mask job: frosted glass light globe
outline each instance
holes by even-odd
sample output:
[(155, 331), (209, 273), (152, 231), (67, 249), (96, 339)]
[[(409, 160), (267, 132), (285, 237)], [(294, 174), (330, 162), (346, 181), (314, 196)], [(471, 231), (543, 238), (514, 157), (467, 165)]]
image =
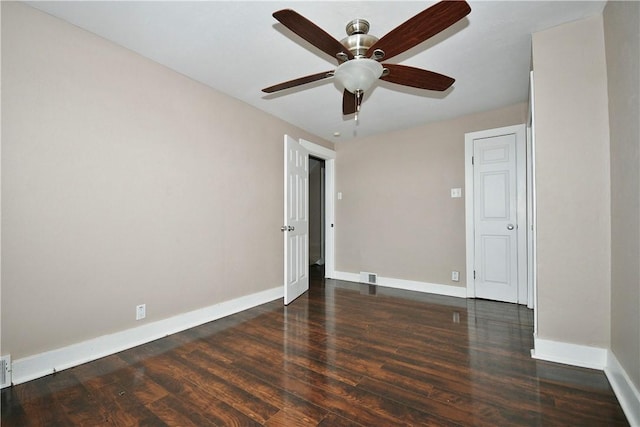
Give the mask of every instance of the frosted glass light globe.
[(366, 58), (361, 59), (354, 59), (343, 63), (334, 71), (334, 77), (345, 89), (354, 94), (358, 91), (366, 92), (383, 73), (383, 67), (378, 61)]

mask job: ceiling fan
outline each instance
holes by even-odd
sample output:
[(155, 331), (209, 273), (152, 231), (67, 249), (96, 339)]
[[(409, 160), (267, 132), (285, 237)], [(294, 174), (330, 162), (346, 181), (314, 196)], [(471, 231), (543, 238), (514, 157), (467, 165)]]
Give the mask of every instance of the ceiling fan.
[(427, 70), (398, 64), (380, 63), (404, 52), (434, 36), (463, 18), (472, 11), (466, 0), (450, 1), (446, 0), (435, 4), (414, 16), (379, 39), (369, 34), (369, 23), (363, 19), (354, 19), (346, 25), (347, 37), (340, 41), (334, 38), (315, 24), (291, 9), (285, 9), (273, 13), (273, 17), (293, 32), (338, 61), (338, 67), (332, 71), (327, 71), (302, 77), (262, 89), (263, 92), (271, 93), (332, 77), (344, 88), (343, 97), (343, 115), (356, 114), (356, 120), (365, 92), (379, 79), (401, 85), (422, 89), (441, 91), (448, 89), (454, 82), (453, 78)]

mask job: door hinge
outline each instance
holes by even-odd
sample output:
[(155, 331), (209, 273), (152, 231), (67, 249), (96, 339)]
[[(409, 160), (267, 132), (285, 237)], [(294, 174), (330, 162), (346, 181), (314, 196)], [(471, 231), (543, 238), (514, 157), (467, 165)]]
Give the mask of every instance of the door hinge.
[(472, 156), (472, 165), (474, 165), (474, 156)]
[(476, 278), (476, 272), (474, 269), (473, 274), (474, 281)]

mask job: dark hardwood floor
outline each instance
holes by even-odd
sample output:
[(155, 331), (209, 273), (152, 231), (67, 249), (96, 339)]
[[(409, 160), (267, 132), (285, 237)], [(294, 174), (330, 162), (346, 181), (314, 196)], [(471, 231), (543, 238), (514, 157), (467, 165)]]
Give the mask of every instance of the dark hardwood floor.
[(444, 426), (622, 426), (628, 424), (603, 372), (532, 360), (532, 311), (520, 306), (488, 301), (451, 298), (322, 279), (315, 275), (309, 292), (285, 308), (279, 300), (80, 366), (47, 377), (2, 390), (2, 426), (63, 426), (67, 425), (168, 426), (361, 426), (423, 425)]

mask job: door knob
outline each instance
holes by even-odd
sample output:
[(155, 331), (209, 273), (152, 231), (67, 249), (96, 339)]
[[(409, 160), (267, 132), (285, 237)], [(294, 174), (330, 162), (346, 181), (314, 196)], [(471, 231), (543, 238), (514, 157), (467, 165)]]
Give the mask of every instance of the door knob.
[(288, 227), (287, 229), (287, 226), (282, 226), (281, 229), (282, 232), (287, 231)]
[(512, 230), (514, 229), (514, 225), (512, 224), (508, 224), (507, 227), (508, 230)]

